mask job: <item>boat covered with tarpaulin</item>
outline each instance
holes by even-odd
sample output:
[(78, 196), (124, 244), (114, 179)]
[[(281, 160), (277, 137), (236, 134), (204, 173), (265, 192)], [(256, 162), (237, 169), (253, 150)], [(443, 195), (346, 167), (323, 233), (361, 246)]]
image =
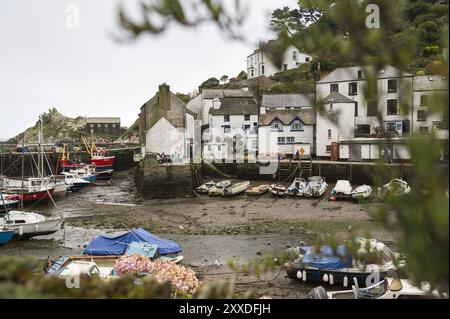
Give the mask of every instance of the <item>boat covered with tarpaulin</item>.
[(154, 235), (141, 228), (140, 228), (115, 236), (101, 235), (93, 239), (84, 250), (82, 254), (89, 255), (105, 256), (118, 255), (124, 255), (131, 244), (136, 242), (154, 244), (158, 246), (159, 253), (160, 255), (175, 254), (181, 252), (182, 250), (181, 246), (175, 242), (170, 240), (161, 238)]

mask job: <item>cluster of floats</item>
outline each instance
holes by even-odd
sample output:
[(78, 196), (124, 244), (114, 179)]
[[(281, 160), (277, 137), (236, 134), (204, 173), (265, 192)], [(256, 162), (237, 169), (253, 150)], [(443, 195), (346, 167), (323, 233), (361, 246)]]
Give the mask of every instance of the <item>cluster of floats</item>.
[[(280, 183), (272, 184), (266, 184), (250, 187), (250, 181), (245, 181), (234, 183), (230, 180), (225, 180), (217, 182), (209, 181), (196, 188), (196, 192), (202, 194), (208, 194), (211, 196), (234, 196), (245, 192), (249, 196), (257, 196), (265, 194), (269, 192), (276, 197), (292, 196), (293, 197), (322, 197), (328, 189), (328, 185), (323, 177), (319, 176), (313, 176), (306, 179), (300, 177), (296, 177), (289, 187)], [(335, 186), (331, 191), (330, 200), (345, 199), (352, 199), (356, 200), (367, 199), (372, 195), (372, 187), (368, 185), (363, 185), (353, 188), (349, 180), (338, 180)], [(384, 200), (391, 196), (401, 196), (409, 194), (411, 189), (407, 182), (401, 179), (393, 179), (388, 183), (378, 188), (378, 198)]]
[[(89, 185), (108, 185), (112, 183), (114, 156), (106, 156), (106, 150), (97, 150), (93, 142), (90, 150), (91, 159), (89, 163), (74, 162), (68, 159), (70, 154), (63, 152), (59, 165), (59, 174), (52, 174), (47, 177), (44, 163), (48, 163), (48, 171), (53, 172), (42, 144), (42, 125), (40, 125), (39, 146), (37, 164), (33, 157), (33, 163), (36, 167), (37, 176), (25, 178), (22, 173), (22, 179), (12, 179), (0, 175), (0, 245), (7, 243), (15, 236), (25, 239), (55, 233), (64, 223), (63, 217), (47, 217), (29, 210), (39, 204), (50, 200), (54, 203), (54, 199), (64, 197), (67, 193), (79, 191)], [(24, 156), (22, 156), (22, 168), (23, 166)]]
[[(391, 299), (414, 298), (438, 298), (443, 297), (448, 298), (448, 296), (443, 296), (437, 291), (431, 289), (428, 283), (414, 284), (408, 279), (404, 270), (406, 266), (403, 256), (393, 251), (381, 241), (359, 237), (352, 241), (344, 243), (335, 247), (325, 246), (304, 246), (287, 248), (287, 260), (284, 265), (285, 270), (289, 278), (298, 281), (321, 285), (309, 291), (308, 298), (315, 299)], [(344, 290), (336, 290), (336, 287), (342, 287)]]

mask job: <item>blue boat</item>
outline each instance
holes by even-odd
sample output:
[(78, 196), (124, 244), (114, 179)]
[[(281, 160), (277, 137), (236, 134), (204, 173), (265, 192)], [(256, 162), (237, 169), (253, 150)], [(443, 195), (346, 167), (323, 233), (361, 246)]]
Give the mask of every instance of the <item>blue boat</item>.
[(8, 243), (13, 237), (15, 233), (15, 231), (13, 230), (0, 230), (0, 245), (2, 245)]

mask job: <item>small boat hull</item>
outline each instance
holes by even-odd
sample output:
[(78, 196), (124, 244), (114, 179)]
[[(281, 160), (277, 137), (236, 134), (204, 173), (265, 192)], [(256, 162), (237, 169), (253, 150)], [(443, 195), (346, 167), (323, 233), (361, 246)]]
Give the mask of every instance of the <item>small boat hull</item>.
[(250, 184), (250, 182), (248, 181), (244, 181), (246, 182), (237, 183), (224, 189), (224, 196), (228, 196), (228, 197), (237, 195), (246, 191), (248, 188)]
[[(366, 287), (366, 279), (374, 273), (359, 271), (329, 270), (325, 269), (296, 267), (292, 262), (287, 262), (285, 265), (285, 270), (289, 278), (300, 281), (324, 285), (335, 286), (350, 287), (354, 284), (354, 280), (356, 279), (360, 287)], [(380, 273), (380, 281), (384, 278), (385, 273)]]
[(64, 222), (63, 218), (47, 218), (47, 220), (34, 223), (11, 223), (6, 225), (15, 231), (15, 235), (23, 239), (29, 239), (34, 237), (39, 236), (49, 235), (54, 233), (60, 229)]
[(270, 186), (268, 185), (259, 185), (261, 186), (251, 188), (246, 190), (246, 194), (250, 196), (259, 196), (265, 194), (269, 191)]
[(287, 190), (284, 186), (280, 185), (276, 185), (274, 184), (270, 186), (270, 192), (271, 192), (273, 196), (280, 197), (285, 196), (286, 192), (287, 194)]
[(0, 245), (6, 244), (7, 243), (14, 237), (15, 233), (15, 231), (13, 230), (0, 230)]

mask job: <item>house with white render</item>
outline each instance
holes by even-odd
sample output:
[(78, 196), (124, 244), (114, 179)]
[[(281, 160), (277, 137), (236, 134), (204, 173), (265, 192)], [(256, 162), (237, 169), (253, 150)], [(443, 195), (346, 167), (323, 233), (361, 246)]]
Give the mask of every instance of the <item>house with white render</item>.
[(253, 98), (247, 97), (237, 97), (231, 98), (227, 97), (219, 100), (209, 111), (209, 126), (207, 134), (203, 134), (208, 136), (208, 141), (204, 143), (203, 154), (204, 158), (208, 160), (217, 160), (237, 158), (242, 158), (250, 153), (250, 157), (256, 156), (258, 144), (258, 107)]
[(261, 48), (256, 49), (254, 52), (247, 57), (247, 79), (255, 78), (260, 76), (264, 76), (268, 77), (276, 73), (293, 69), (298, 68), (300, 65), (309, 63), (312, 59), (312, 56), (300, 51), (296, 47), (290, 46), (286, 51), (283, 56), (281, 68), (276, 67), (270, 60)]
[[(345, 159), (356, 161), (377, 159), (381, 156), (387, 156), (393, 160), (409, 159), (410, 155), (404, 145), (404, 138), (411, 136), (414, 122), (412, 108), (413, 96), (412, 92), (413, 82), (413, 75), (399, 70), (391, 66), (386, 66), (383, 70), (376, 71), (371, 67), (354, 66), (336, 69), (316, 83), (316, 101), (322, 106), (317, 115), (317, 141), (316, 146), (317, 156), (326, 158), (339, 159)], [(373, 93), (369, 101), (366, 97), (366, 92), (370, 89)], [(343, 127), (338, 126), (330, 118), (338, 119)], [(369, 88), (369, 75), (374, 77), (370, 81), (373, 85)]]
[(258, 125), (258, 153), (260, 157), (267, 157), (271, 158), (282, 154), (286, 156), (292, 156), (298, 154), (302, 156), (311, 156), (314, 152), (316, 114), (313, 107), (314, 101), (314, 94), (275, 94), (273, 95), (263, 95), (260, 110)]

